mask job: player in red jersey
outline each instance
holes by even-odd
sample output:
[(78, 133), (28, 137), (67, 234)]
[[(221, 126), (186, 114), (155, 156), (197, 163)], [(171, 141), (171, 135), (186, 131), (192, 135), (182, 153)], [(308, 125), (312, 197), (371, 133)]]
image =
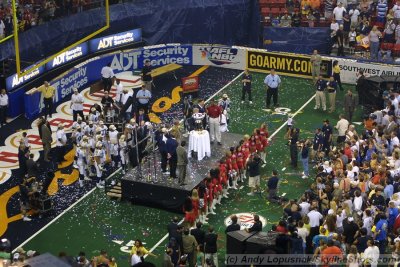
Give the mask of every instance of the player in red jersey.
[(212, 179), (209, 177), (207, 177), (206, 180), (206, 184), (208, 192), (208, 213), (213, 215), (217, 214), (214, 211), (215, 205), (216, 199), (215, 201), (214, 194), (214, 184), (212, 183)]
[(244, 158), (243, 155), (242, 151), (242, 147), (240, 146), (239, 145), (236, 149), (237, 163), (239, 171), (239, 178), (241, 182), (243, 182), (245, 178)]
[(231, 172), (232, 174), (232, 168), (231, 155), (230, 151), (227, 151), (225, 157), (226, 168), (226, 172), (228, 176), (228, 180), (227, 189), (233, 188), (231, 186), (232, 182), (232, 177)]
[(229, 193), (228, 192), (228, 185), (227, 170), (225, 162), (225, 158), (222, 158), (219, 163), (219, 175), (222, 187), (223, 187), (222, 192), (223, 192), (223, 196), (224, 198), (228, 198)]
[(200, 222), (204, 223), (208, 220), (207, 215), (207, 205), (208, 207), (207, 200), (207, 189), (205, 179), (199, 184), (198, 188), (199, 202), (200, 217), (199, 218)]
[(230, 163), (230, 169), (229, 167), (228, 173), (229, 179), (232, 184), (232, 185), (230, 188), (237, 190), (237, 172), (236, 155), (232, 155), (234, 154), (230, 151), (227, 151), (226, 154), (226, 161)]
[(199, 216), (199, 202), (200, 202), (198, 193), (197, 189), (193, 189), (191, 198), (192, 202), (194, 216), (197, 220)]
[(194, 215), (194, 211), (192, 203), (192, 199), (188, 196), (185, 200), (183, 208), (183, 210), (185, 214), (185, 218), (184, 220), (191, 226), (193, 226), (196, 219), (196, 218)]
[(266, 157), (268, 144), (268, 140), (269, 134), (268, 129), (265, 123), (263, 123), (262, 125), (261, 123), (260, 132), (261, 139), (263, 146), (263, 151), (261, 151), (260, 156), (261, 160), (265, 163), (264, 164), (266, 163)]

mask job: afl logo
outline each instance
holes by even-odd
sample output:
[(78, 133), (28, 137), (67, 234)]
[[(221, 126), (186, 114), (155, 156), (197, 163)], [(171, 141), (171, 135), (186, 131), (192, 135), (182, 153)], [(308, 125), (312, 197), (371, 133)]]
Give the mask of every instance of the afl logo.
[[(237, 213), (236, 215), (238, 218), (238, 223), (240, 226), (242, 231), (243, 230), (246, 228), (249, 228), (253, 226), (254, 222), (254, 218), (252, 213)], [(227, 226), (229, 226), (232, 222), (230, 217), (234, 214), (232, 214), (224, 220), (224, 224)], [(267, 221), (264, 217), (259, 215), (260, 220), (262, 223), (263, 228), (266, 226), (267, 222)]]

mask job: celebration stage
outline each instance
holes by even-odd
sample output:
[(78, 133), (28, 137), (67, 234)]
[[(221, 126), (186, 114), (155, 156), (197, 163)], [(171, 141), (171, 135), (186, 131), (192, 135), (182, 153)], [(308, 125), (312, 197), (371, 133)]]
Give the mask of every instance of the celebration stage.
[(147, 156), (140, 169), (136, 167), (125, 174), (121, 181), (122, 193), (122, 199), (131, 201), (135, 204), (144, 205), (182, 213), (182, 208), (185, 198), (191, 194), (192, 189), (196, 187), (206, 176), (211, 168), (217, 166), (218, 161), (224, 156), (226, 151), (232, 146), (237, 146), (242, 137), (241, 135), (228, 133), (222, 133), (222, 145), (219, 145), (215, 142), (211, 147), (211, 156), (207, 157), (200, 161), (194, 158), (190, 158), (187, 171), (186, 181), (187, 185), (180, 186), (177, 179), (169, 179), (169, 175), (163, 175), (161, 171), (160, 153), (156, 151)]

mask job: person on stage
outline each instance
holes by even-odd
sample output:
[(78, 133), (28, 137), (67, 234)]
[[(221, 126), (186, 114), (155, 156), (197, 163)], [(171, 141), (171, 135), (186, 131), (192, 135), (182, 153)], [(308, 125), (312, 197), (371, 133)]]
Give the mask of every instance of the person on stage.
[(244, 73), (242, 76), (242, 85), (243, 83), (242, 92), (242, 99), (241, 103), (244, 105), (246, 93), (248, 96), (249, 104), (252, 104), (252, 94), (251, 90), (252, 90), (251, 86), (252, 82), (252, 76), (249, 72), (247, 68), (246, 70), (245, 68)]
[(274, 69), (271, 69), (270, 74), (265, 78), (264, 83), (267, 87), (266, 104), (266, 109), (269, 109), (270, 107), (271, 98), (273, 98), (273, 102), (275, 107), (279, 107), (278, 100), (278, 90), (281, 83), (281, 81), (280, 77), (276, 74)]
[(127, 169), (127, 158), (128, 160), (127, 151), (127, 143), (125, 137), (125, 135), (121, 135), (118, 142), (119, 146), (119, 153), (121, 164), (122, 170), (122, 172), (124, 175)]
[(110, 96), (108, 91), (105, 91), (104, 95), (101, 100), (102, 107), (103, 111), (103, 115), (107, 122), (108, 121), (109, 121), (114, 117), (113, 110), (114, 101), (112, 97)]
[(176, 173), (177, 163), (177, 151), (178, 143), (174, 136), (171, 134), (170, 133), (168, 139), (167, 137), (166, 145), (166, 149), (167, 155), (170, 171), (170, 178), (176, 179), (177, 177)]
[(141, 74), (143, 83), (146, 90), (150, 91), (151, 93), (152, 89), (152, 81), (153, 83), (152, 70), (151, 61), (147, 59), (144, 63)]
[(149, 112), (149, 103), (152, 96), (151, 91), (147, 89), (148, 88), (144, 85), (143, 84), (141, 90), (138, 91), (136, 95), (137, 103), (137, 110), (141, 109), (145, 109), (144, 110), (146, 114)]
[(5, 89), (2, 89), (0, 95), (0, 127), (4, 126), (7, 122), (6, 123), (7, 114), (9, 103), (9, 99)]
[(207, 113), (209, 117), (210, 134), (211, 140), (211, 144), (213, 144), (215, 139), (216, 141), (217, 139), (218, 145), (222, 145), (221, 140), (220, 123), (222, 112), (222, 108), (216, 104), (215, 100), (211, 99), (210, 103), (212, 104), (207, 108)]
[(113, 83), (112, 80), (115, 76), (112, 68), (111, 67), (111, 63), (108, 63), (107, 65), (102, 68), (101, 73), (102, 78), (103, 86), (104, 91), (110, 92)]
[(180, 186), (184, 186), (186, 184), (185, 177), (186, 179), (186, 174), (188, 162), (188, 154), (186, 148), (185, 150), (186, 142), (187, 141), (181, 141), (180, 145), (178, 146), (176, 150), (177, 156), (178, 176), (179, 179), (178, 180)]

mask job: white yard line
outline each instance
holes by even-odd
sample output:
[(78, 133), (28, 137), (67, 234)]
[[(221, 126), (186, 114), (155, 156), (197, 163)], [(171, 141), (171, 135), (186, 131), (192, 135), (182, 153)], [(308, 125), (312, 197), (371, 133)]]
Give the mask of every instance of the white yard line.
[[(29, 242), (47, 228), (54, 223), (66, 213), (74, 207), (91, 194), (98, 188), (96, 187), (95, 187), (92, 189), (83, 196), (69, 207), (62, 212), (51, 221), (38, 231), (22, 243), (13, 250), (12, 253), (15, 253), (16, 249), (20, 247), (22, 247)], [(120, 168), (119, 168), (108, 177), (105, 179), (108, 179), (113, 176), (122, 169)]]
[[(292, 118), (293, 118), (305, 108), (315, 97), (315, 94), (293, 114)], [(279, 128), (274, 131), (268, 139), (269, 141), (287, 124), (287, 121), (283, 123)]]

